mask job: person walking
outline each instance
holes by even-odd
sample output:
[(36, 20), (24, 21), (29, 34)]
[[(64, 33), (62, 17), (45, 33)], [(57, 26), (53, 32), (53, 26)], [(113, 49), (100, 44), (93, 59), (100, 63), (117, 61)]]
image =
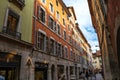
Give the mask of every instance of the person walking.
[(103, 77), (102, 76), (98, 71), (95, 76), (96, 80), (103, 80)]
[(1, 72), (0, 73), (0, 80), (5, 80), (5, 79)]

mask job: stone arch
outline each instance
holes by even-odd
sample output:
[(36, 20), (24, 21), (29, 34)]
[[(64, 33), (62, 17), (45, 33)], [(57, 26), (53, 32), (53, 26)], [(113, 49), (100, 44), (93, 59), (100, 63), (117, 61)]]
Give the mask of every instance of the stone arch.
[(118, 59), (119, 69), (120, 67), (120, 28), (119, 26), (117, 33), (117, 53)]
[(114, 30), (115, 34), (115, 46), (118, 59), (119, 68), (120, 70), (120, 15), (118, 15), (117, 17), (116, 15), (115, 22), (115, 32)]

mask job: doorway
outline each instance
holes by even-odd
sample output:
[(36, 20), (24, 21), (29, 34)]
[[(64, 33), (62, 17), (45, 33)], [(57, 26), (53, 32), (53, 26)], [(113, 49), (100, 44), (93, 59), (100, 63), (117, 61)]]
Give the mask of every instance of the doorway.
[(120, 26), (117, 33), (117, 54), (118, 58), (119, 70), (120, 68)]

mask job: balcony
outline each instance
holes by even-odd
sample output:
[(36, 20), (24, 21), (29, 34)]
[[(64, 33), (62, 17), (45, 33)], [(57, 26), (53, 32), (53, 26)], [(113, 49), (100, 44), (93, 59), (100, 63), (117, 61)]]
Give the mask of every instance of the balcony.
[(2, 32), (3, 33), (4, 33), (12, 37), (17, 39), (21, 39), (21, 33), (16, 31), (16, 32), (11, 31), (11, 30), (4, 26)]
[(8, 1), (13, 3), (17, 6), (22, 9), (25, 5), (25, 0), (8, 0)]

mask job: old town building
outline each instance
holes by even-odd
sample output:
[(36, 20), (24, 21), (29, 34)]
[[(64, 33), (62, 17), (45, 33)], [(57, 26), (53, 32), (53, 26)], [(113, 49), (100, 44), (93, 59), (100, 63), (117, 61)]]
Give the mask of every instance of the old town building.
[(88, 67), (88, 60), (87, 53), (90, 53), (90, 46), (79, 28), (79, 27), (78, 23), (75, 23), (77, 19), (73, 8), (72, 6), (68, 7), (64, 4), (62, 0), (34, 0), (34, 6), (33, 25), (33, 32), (32, 41), (34, 46), (33, 51), (32, 55), (31, 53), (31, 57), (33, 60), (33, 65), (34, 63), (33, 69), (34, 67), (34, 73), (33, 78), (34, 76), (35, 80), (39, 80), (39, 78), (42, 80), (78, 80), (80, 77), (79, 73), (84, 69), (82, 68), (87, 69)]
[(93, 54), (93, 62), (94, 70), (98, 70), (101, 71), (102, 69), (102, 57), (100, 51), (99, 50), (94, 53)]
[[(29, 59), (29, 54), (31, 53), (32, 47), (32, 28), (32, 18), (33, 10), (32, 12), (33, 6), (33, 0), (4, 0), (0, 2), (0, 36), (0, 74), (5, 76), (5, 80), (28, 80), (28, 66), (27, 62)], [(33, 80), (32, 78), (31, 80)]]
[(120, 35), (119, 37), (120, 31), (120, 7), (119, 3), (120, 5), (120, 0), (113, 0), (115, 1), (111, 0), (88, 0), (88, 2), (90, 10), (92, 20), (94, 28), (95, 28), (98, 35), (99, 42), (102, 55), (103, 64), (103, 68), (104, 72), (105, 80), (119, 80), (120, 78), (120, 56), (119, 52), (120, 53), (119, 49), (120, 45)]

